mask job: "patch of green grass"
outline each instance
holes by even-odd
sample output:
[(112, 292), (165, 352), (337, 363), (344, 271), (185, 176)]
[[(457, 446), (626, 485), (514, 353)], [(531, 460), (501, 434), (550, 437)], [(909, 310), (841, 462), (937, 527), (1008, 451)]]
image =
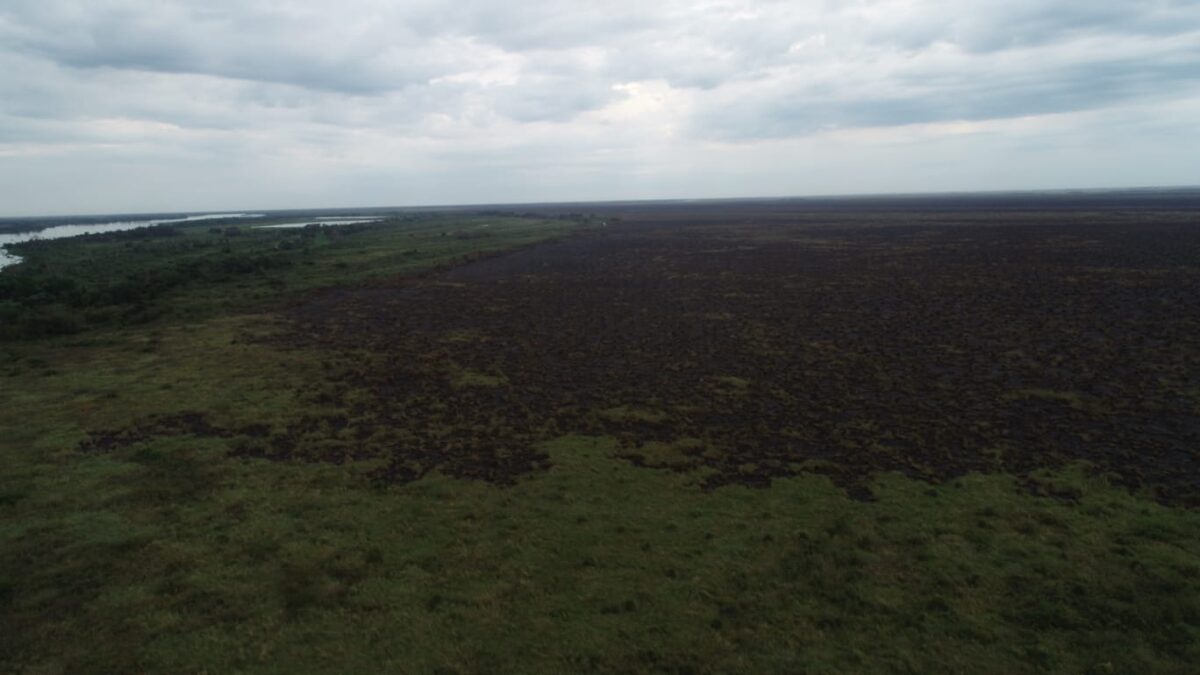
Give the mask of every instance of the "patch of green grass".
[(459, 371), (454, 377), (453, 381), (456, 386), (493, 387), (503, 386), (507, 384), (507, 379), (501, 375), (493, 375), (467, 369)]
[(667, 413), (652, 409), (623, 405), (602, 410), (598, 413), (603, 417), (616, 421), (631, 421), (651, 423), (656, 423), (661, 422), (667, 419)]
[(33, 494), (6, 508), (0, 569), (5, 580), (5, 660), (11, 667), (85, 672), (278, 671), (535, 672), (591, 671), (748, 672), (1168, 672), (1196, 659), (1200, 611), (1197, 594), (1199, 524), (1193, 513), (1149, 504), (1076, 470), (1058, 476), (1082, 490), (1078, 505), (1030, 497), (1004, 476), (972, 476), (935, 488), (897, 476), (883, 476), (874, 486), (878, 502), (853, 502), (824, 478), (813, 476), (778, 481), (769, 489), (726, 488), (707, 494), (687, 475), (641, 470), (615, 458), (613, 439), (574, 436), (547, 444), (554, 468), (506, 488), (436, 476), (404, 486), (372, 491), (352, 467), (225, 460), (198, 446), (178, 442), (128, 456), (73, 460), (56, 478), (41, 477)]
[(735, 376), (716, 376), (711, 379), (717, 384), (731, 389), (740, 390), (746, 389), (750, 383), (747, 379)]

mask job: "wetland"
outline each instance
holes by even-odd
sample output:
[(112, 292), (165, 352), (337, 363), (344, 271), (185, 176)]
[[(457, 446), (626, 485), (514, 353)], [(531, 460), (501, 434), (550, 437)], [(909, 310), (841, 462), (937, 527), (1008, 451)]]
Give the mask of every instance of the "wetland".
[[(1186, 672), (1200, 655), (1200, 206), (1190, 193), (545, 205), (380, 214), (334, 227), (258, 228), (261, 219), (192, 223), (13, 246), (25, 261), (0, 273), (0, 392), (0, 632), (0, 663), (13, 672), (820, 672)], [(331, 213), (276, 222), (337, 222)]]

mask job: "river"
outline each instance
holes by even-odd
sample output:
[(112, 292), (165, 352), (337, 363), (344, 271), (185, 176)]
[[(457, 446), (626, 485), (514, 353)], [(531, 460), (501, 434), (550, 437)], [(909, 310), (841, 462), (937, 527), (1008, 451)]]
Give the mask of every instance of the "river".
[(10, 233), (0, 233), (0, 269), (19, 263), (21, 258), (7, 251), (6, 245), (39, 239), (55, 239), (90, 234), (120, 231), (171, 223), (183, 223), (206, 220), (233, 218), (261, 218), (265, 214), (246, 213), (215, 213), (189, 216), (181, 218), (115, 221), (105, 223), (57, 225), (34, 231)]

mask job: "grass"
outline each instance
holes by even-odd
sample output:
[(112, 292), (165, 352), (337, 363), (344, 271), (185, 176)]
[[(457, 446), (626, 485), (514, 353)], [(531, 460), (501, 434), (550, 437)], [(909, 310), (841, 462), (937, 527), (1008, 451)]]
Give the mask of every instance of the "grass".
[(189, 320), (274, 302), (284, 294), (372, 279), (416, 274), (496, 251), (518, 247), (566, 233), (574, 224), (561, 220), (440, 214), (391, 218), (377, 224), (289, 229), (260, 228), (252, 225), (213, 227), (206, 223), (166, 226), (58, 240), (24, 242), (11, 247), (26, 261), (0, 275), (0, 339), (40, 338), (80, 332), (97, 327), (144, 323), (158, 319)]
[[(1113, 485), (1081, 463), (1035, 477), (1078, 501), (1036, 497), (1012, 476), (972, 474), (938, 485), (882, 473), (870, 485), (876, 501), (855, 501), (820, 474), (776, 479), (768, 489), (702, 488), (703, 473), (671, 471), (671, 460), (703, 445), (699, 439), (647, 446), (659, 469), (634, 467), (611, 436), (564, 435), (543, 444), (552, 466), (505, 487), (432, 473), (417, 481), (380, 489), (368, 479), (372, 461), (332, 464), (231, 457), (228, 451), (247, 436), (203, 437), (175, 429), (104, 452), (80, 449), (89, 434), (183, 411), (201, 411), (222, 428), (278, 424), (327, 412), (298, 392), (322, 376), (323, 353), (256, 340), (288, 328), (271, 309), (286, 293), (380, 276), (416, 273), (492, 247), (519, 245), (565, 232), (564, 224), (514, 221), (509, 236), (495, 240), (442, 238), (444, 223), (413, 230), (418, 256), (390, 253), (402, 229), (351, 234), (295, 270), (174, 287), (152, 302), (181, 305), (141, 324), (103, 323), (77, 335), (0, 343), (0, 647), (0, 670), (17, 673), (381, 672), (450, 673), (668, 672), (677, 673), (1190, 672), (1200, 655), (1200, 517), (1194, 510), (1167, 507)], [(457, 386), (502, 388), (503, 374), (462, 370), (451, 373)], [(653, 424), (667, 413), (624, 405), (601, 415)], [(744, 396), (754, 382), (723, 374), (711, 383), (720, 396)], [(1017, 395), (1067, 399), (1057, 392), (1022, 391)], [(229, 299), (231, 289), (249, 289), (250, 301)]]
[(821, 477), (778, 480), (769, 491), (733, 487), (706, 494), (686, 475), (635, 468), (614, 458), (611, 438), (564, 437), (546, 446), (555, 468), (508, 489), (436, 476), (398, 488), (371, 491), (354, 468), (228, 460), (217, 443), (161, 442), (114, 457), (83, 458), (4, 481), (5, 659), (19, 670), (105, 672), (320, 672), (337, 671), (470, 672), (657, 671), (676, 672), (1180, 672), (1195, 656), (1198, 523), (1191, 513), (1150, 504), (1075, 472), (1058, 477), (1079, 487), (1083, 497), (1078, 505), (1030, 497), (1006, 476), (971, 476), (937, 489), (890, 475), (876, 483), (877, 503), (853, 502)]

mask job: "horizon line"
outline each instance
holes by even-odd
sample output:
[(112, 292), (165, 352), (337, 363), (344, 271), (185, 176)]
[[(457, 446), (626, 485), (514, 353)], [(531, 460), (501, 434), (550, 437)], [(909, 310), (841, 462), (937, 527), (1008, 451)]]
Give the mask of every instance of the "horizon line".
[(833, 200), (880, 199), (947, 197), (980, 197), (1010, 195), (1068, 195), (1112, 193), (1140, 193), (1200, 191), (1200, 184), (1103, 187), (1004, 189), (901, 192), (876, 192), (713, 197), (677, 197), (580, 200), (445, 203), (441, 204), (312, 207), (238, 208), (210, 210), (106, 212), (0, 216), (0, 222), (10, 221), (110, 217), (125, 217), (182, 216), (202, 214), (224, 215), (295, 212), (325, 212), (363, 210), (382, 211), (386, 210), (407, 211), (492, 208), (538, 207), (639, 204), (736, 202), (740, 201)]

